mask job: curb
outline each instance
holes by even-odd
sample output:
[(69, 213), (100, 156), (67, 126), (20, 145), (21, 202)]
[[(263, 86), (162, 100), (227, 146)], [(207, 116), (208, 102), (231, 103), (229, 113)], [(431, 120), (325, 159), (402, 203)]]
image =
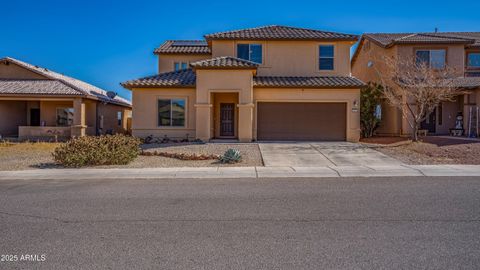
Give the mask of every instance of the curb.
[(312, 167), (191, 167), (157, 168), (127, 169), (122, 168), (110, 169), (41, 169), (17, 171), (1, 171), (0, 180), (43, 180), (102, 179), (174, 179), (191, 178), (198, 179), (219, 178), (223, 179), (246, 178), (283, 178), (287, 177), (296, 178), (331, 178), (354, 177), (406, 177), (421, 176), (425, 177), (436, 176), (480, 176), (480, 165), (411, 165), (399, 164), (401, 165), (379, 166), (334, 166)]

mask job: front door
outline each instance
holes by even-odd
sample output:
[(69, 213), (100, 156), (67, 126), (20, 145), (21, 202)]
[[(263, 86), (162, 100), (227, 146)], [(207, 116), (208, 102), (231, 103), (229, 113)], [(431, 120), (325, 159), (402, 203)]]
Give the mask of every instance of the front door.
[(425, 129), (428, 130), (429, 133), (435, 133), (436, 131), (436, 109), (434, 109), (432, 113), (427, 117), (427, 119), (422, 122), (421, 123), (421, 129)]
[(31, 110), (30, 108), (30, 125), (33, 126), (40, 126), (40, 109), (36, 108), (32, 108)]
[(220, 106), (220, 136), (222, 136), (229, 137), (234, 136), (234, 107), (235, 109), (234, 103), (221, 103)]

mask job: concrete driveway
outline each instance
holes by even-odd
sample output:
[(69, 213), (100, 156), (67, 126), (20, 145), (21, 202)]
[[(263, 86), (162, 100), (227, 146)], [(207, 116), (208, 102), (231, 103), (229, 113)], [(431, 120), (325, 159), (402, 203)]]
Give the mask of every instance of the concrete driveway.
[(396, 165), (401, 164), (401, 162), (375, 150), (358, 143), (340, 142), (297, 142), (291, 143), (274, 142), (270, 143), (259, 143), (259, 147), (262, 155), (265, 166), (284, 166), (307, 167), (330, 166), (347, 166), (370, 165), (374, 166), (391, 165)]

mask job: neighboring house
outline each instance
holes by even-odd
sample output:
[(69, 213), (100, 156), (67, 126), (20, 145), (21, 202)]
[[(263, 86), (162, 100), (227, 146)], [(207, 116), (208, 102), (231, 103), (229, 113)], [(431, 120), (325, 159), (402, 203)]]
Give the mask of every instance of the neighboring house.
[(131, 113), (131, 105), (129, 101), (118, 96), (108, 96), (106, 91), (84, 82), (61, 74), (8, 57), (0, 59), (0, 133), (1, 137), (17, 136), (22, 139), (31, 139), (55, 136), (65, 137), (102, 134), (107, 133), (126, 132), (127, 126), (127, 119)]
[[(449, 130), (455, 127), (456, 116), (460, 113), (464, 116), (464, 128), (467, 134), (470, 126), (471, 132), (475, 132), (477, 115), (476, 109), (480, 104), (480, 32), (435, 32), (431, 33), (390, 33), (364, 34), (361, 39), (352, 59), (352, 74), (365, 82), (379, 82), (379, 73), (385, 68), (382, 58), (389, 57), (396, 59), (411, 59), (411, 61), (419, 61), (427, 63), (433, 68), (440, 69), (447, 65), (454, 68), (458, 74), (456, 82), (459, 88), (467, 89), (470, 94), (459, 96), (455, 102), (444, 102), (421, 124), (421, 128), (427, 130), (432, 134), (449, 134)], [(377, 132), (386, 135), (404, 135), (411, 134), (411, 129), (406, 120), (402, 115), (401, 111), (383, 102), (381, 112), (381, 124)]]
[(144, 137), (149, 136), (179, 138), (191, 137), (207, 141), (211, 139), (234, 139), (244, 142), (255, 140), (339, 140), (358, 141), (360, 135), (359, 100), (360, 88), (364, 86), (363, 82), (350, 75), (350, 47), (357, 42), (358, 36), (354, 35), (282, 26), (267, 26), (205, 35), (205, 40), (186, 41), (182, 40), (167, 41), (154, 51), (159, 56), (158, 65), (159, 74), (122, 83), (124, 87), (132, 90), (133, 116), (132, 131), (135, 136)]

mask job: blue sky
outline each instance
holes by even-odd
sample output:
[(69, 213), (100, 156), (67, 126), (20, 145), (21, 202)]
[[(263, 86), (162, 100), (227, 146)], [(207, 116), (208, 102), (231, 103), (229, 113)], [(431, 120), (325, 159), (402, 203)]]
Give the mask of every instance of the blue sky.
[(1, 5), (3, 23), (1, 28), (0, 57), (9, 56), (84, 80), (105, 89), (117, 91), (121, 95), (130, 99), (130, 92), (122, 88), (119, 83), (126, 80), (156, 74), (156, 58), (153, 54), (153, 49), (167, 39), (200, 39), (204, 34), (221, 31), (276, 24), (358, 34), (366, 32), (391, 32), (432, 31), (437, 27), (442, 31), (480, 31), (480, 1), (470, 1), (467, 6), (460, 3), (450, 5), (443, 1), (302, 1), (204, 1), (164, 1), (160, 0), (142, 1), (93, 1), (89, 0), (77, 1), (25, 1), (2, 1)]

